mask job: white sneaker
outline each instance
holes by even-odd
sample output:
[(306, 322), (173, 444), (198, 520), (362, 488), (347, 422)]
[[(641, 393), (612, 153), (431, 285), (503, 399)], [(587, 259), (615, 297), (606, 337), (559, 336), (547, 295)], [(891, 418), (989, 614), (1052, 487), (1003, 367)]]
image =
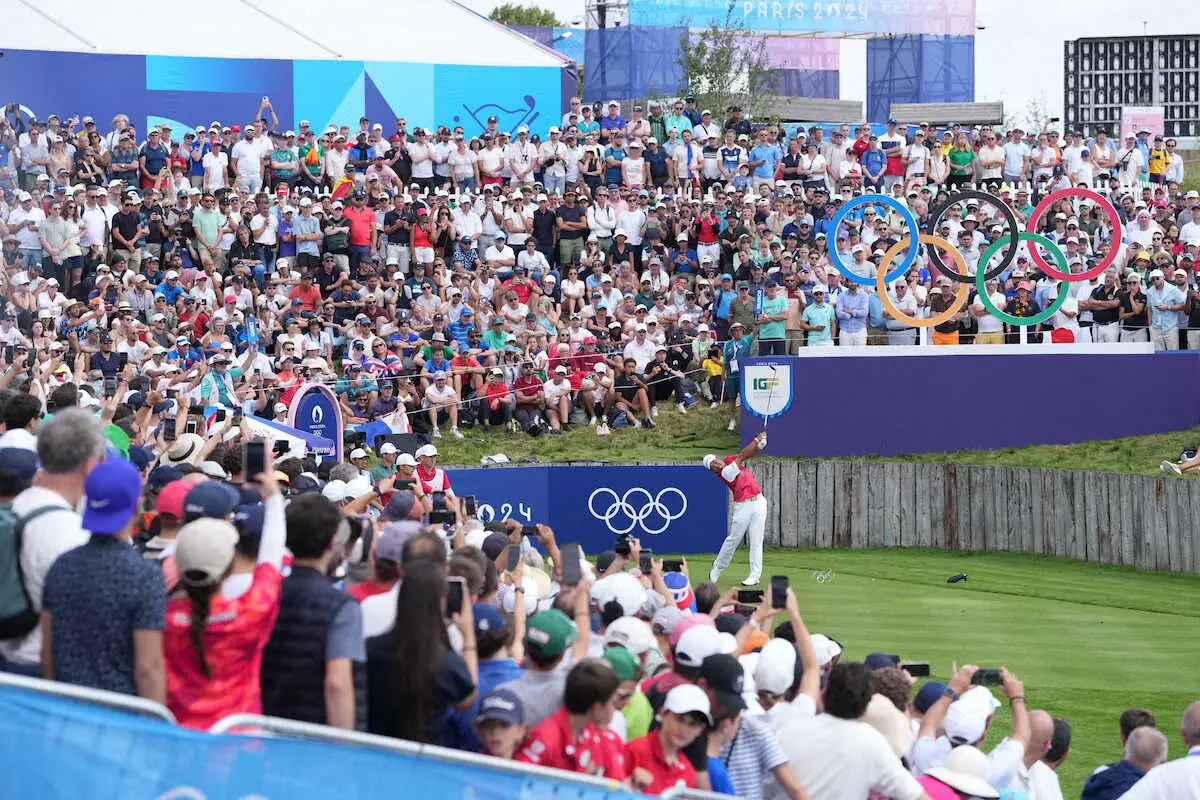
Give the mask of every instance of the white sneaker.
[(635, 419), (633, 422), (633, 427), (636, 429), (641, 429), (643, 426), (641, 422), (641, 421)]
[(1176, 463), (1169, 461), (1164, 461), (1160, 463), (1160, 471), (1164, 473), (1171, 473), (1181, 475), (1182, 473), (1180, 468)]
[(744, 586), (753, 586), (758, 585), (761, 581), (760, 577), (751, 576), (740, 582)]
[(718, 407), (719, 404), (714, 401), (710, 403), (710, 409), (714, 409)]
[(734, 420), (730, 420), (727, 427), (727, 431), (736, 431), (736, 423)]
[(435, 427), (432, 432), (432, 438), (441, 438), (442, 436), (440, 429)]
[(464, 437), (463, 435), (456, 426), (452, 426), (449, 431), (452, 436), (459, 439), (463, 439)]
[(720, 571), (714, 566), (710, 570), (709, 577), (709, 581), (713, 583), (717, 583), (719, 579), (720, 575)]
[(611, 431), (609, 427), (606, 423), (600, 423), (596, 428), (596, 432), (597, 436), (605, 436), (610, 435)]
[(655, 419), (658, 415), (658, 407), (656, 406), (652, 406), (651, 409), (651, 417), (655, 417)]
[(589, 425), (592, 426), (596, 426), (598, 421), (598, 420), (596, 416), (591, 416), (589, 419)]
[(687, 414), (686, 406), (682, 403), (677, 403), (676, 406), (677, 411), (682, 414)]

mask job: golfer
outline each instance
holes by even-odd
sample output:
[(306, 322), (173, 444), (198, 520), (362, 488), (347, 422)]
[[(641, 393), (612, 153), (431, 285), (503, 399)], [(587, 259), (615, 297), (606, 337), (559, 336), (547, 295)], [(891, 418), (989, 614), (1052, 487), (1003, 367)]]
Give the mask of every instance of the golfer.
[(767, 503), (755, 478), (744, 463), (765, 447), (766, 435), (765, 431), (756, 436), (741, 452), (722, 459), (712, 453), (704, 456), (703, 463), (706, 468), (717, 474), (733, 494), (734, 506), (730, 530), (715, 560), (710, 573), (710, 580), (715, 583), (724, 569), (728, 567), (736, 550), (748, 531), (750, 542), (750, 574), (741, 584), (745, 586), (758, 585), (761, 579)]

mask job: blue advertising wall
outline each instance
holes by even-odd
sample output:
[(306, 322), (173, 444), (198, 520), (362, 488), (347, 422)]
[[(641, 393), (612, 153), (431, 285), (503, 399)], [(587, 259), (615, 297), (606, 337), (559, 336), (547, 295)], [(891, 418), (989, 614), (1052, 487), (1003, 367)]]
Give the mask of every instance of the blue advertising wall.
[(391, 130), (395, 117), (406, 117), (410, 130), (417, 126), (462, 125), (469, 136), (483, 131), (488, 116), (497, 115), (501, 129), (512, 130), (523, 124), (540, 133), (560, 120), (563, 109), (563, 69), (555, 67), (485, 67), (469, 65), (317, 60), (228, 59), (7, 50), (0, 71), (0, 98), (19, 103), (40, 120), (55, 112), (64, 117), (92, 115), (105, 133), (114, 115), (124, 112), (139, 129), (168, 122), (180, 137), (184, 130), (216, 121), (244, 125), (252, 119), (264, 94), (270, 97), (283, 128), (294, 128), (304, 118), (320, 131), (328, 124), (356, 126), (363, 115)]
[(524, 524), (543, 522), (552, 526), (559, 543), (579, 542), (589, 555), (612, 549), (616, 536), (627, 532), (658, 553), (716, 552), (726, 533), (727, 492), (718, 479), (701, 466), (561, 466), (501, 467), (449, 470), (456, 495), (475, 495), (480, 506), (479, 518), (485, 522), (513, 518)]
[[(0, 797), (48, 800), (128, 800), (132, 798), (184, 800), (234, 800), (238, 798), (378, 800), (389, 797), (472, 798), (479, 800), (548, 800), (559, 797), (599, 800), (615, 795), (597, 787), (569, 781), (533, 777), (481, 766), (439, 762), (413, 755), (294, 739), (210, 735), (109, 709), (0, 686), (0, 749), (6, 769), (0, 770)], [(624, 798), (644, 796), (618, 791)]]
[[(789, 393), (790, 408), (768, 421), (768, 456), (833, 457), (1014, 448), (1037, 444), (1061, 444), (1183, 430), (1200, 425), (1200, 351), (1186, 351), (1140, 354), (1025, 353), (974, 355), (789, 357), (791, 375), (778, 386)], [(741, 425), (743, 444), (763, 429), (764, 420), (751, 415), (743, 406)], [(778, 364), (779, 359), (746, 359), (746, 368), (769, 361)], [(771, 400), (771, 409), (782, 408), (786, 402), (777, 395)]]
[(867, 42), (867, 121), (880, 123), (889, 119), (892, 103), (941, 103), (974, 101), (974, 36), (905, 35), (872, 39)]

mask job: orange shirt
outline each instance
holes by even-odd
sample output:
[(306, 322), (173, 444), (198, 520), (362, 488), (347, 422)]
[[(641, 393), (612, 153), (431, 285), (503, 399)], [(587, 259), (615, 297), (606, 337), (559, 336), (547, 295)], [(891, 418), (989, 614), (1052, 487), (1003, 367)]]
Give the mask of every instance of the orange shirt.
[(205, 677), (191, 639), (191, 601), (185, 596), (176, 596), (167, 601), (164, 635), (164, 652), (167, 675), (167, 704), (181, 726), (205, 731), (225, 716), (238, 713), (261, 713), (261, 689), (259, 677), (264, 650), (272, 631), (279, 611), (282, 576), (274, 564), (267, 563), (256, 566), (251, 589), (234, 600), (225, 599), (218, 588), (213, 596), (204, 634), (205, 653), (211, 670), (211, 677)]
[(308, 286), (306, 291), (304, 284), (300, 284), (294, 287), (289, 294), (289, 299), (301, 299), (301, 311), (315, 312), (321, 301), (321, 292), (314, 282)]

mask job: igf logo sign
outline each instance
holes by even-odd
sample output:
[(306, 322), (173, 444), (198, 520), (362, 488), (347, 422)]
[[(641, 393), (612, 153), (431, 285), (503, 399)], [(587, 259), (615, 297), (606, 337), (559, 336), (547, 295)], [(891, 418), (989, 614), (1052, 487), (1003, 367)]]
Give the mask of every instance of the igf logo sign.
[(752, 390), (757, 391), (767, 391), (779, 385), (779, 379), (774, 377), (759, 377), (753, 379), (751, 383)]

